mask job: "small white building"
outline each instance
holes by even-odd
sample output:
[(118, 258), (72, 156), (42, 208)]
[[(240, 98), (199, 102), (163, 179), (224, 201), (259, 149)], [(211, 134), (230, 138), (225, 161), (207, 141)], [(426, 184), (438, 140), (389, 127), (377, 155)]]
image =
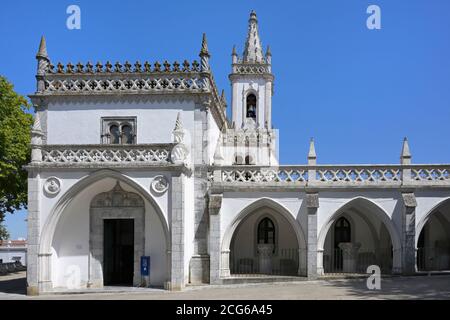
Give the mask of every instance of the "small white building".
[(0, 263), (9, 263), (20, 262), (24, 266), (26, 266), (26, 253), (27, 251), (26, 240), (19, 239), (17, 240), (8, 240), (0, 241)]
[(76, 279), (84, 289), (113, 285), (139, 286), (144, 284), (140, 268), (141, 256), (150, 256), (149, 284), (179, 291), (188, 284), (221, 283), (278, 277), (306, 277), (313, 279), (328, 273), (364, 273), (368, 265), (378, 265), (383, 273), (408, 274), (424, 271), (450, 269), (450, 164), (412, 164), (407, 140), (404, 141), (399, 164), (381, 165), (317, 165), (313, 140), (305, 165), (280, 165), (277, 153), (277, 133), (271, 122), (274, 77), (272, 73), (270, 50), (262, 51), (256, 14), (251, 12), (244, 54), (240, 57), (233, 48), (230, 79), (232, 87), (231, 119), (226, 119), (226, 99), (217, 89), (210, 66), (207, 42), (204, 35), (198, 62), (150, 62), (51, 64), (43, 38), (38, 52), (37, 91), (30, 96), (36, 111), (35, 122), (32, 132), (32, 160), (28, 167), (28, 294), (39, 294), (66, 287)]

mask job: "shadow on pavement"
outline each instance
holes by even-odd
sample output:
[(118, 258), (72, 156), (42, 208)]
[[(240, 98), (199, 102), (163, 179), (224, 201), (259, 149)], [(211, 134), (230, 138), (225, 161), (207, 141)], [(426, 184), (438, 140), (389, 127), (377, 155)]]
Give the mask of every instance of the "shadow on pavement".
[(21, 294), (25, 295), (26, 293), (26, 278), (25, 276), (16, 278), (6, 279), (4, 279), (1, 275), (0, 277), (0, 293), (15, 294)]
[(377, 290), (369, 290), (367, 286), (367, 279), (359, 279), (339, 281), (340, 280), (328, 280), (327, 286), (337, 287), (345, 290), (350, 298), (365, 299), (433, 299), (450, 299), (450, 276), (415, 276), (413, 277), (381, 277), (381, 289)]

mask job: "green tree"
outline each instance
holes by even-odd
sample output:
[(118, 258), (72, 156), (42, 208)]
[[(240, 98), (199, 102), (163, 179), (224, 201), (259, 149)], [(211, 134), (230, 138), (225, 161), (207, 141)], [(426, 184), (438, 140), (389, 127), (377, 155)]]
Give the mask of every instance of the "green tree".
[(0, 240), (8, 240), (10, 236), (10, 235), (8, 231), (4, 225), (2, 224), (0, 224)]
[[(30, 132), (33, 119), (32, 115), (26, 112), (29, 108), (29, 104), (25, 98), (14, 91), (13, 86), (6, 78), (0, 75), (0, 225), (4, 218), (6, 213), (12, 213), (21, 208), (26, 208), (27, 200), (27, 173), (22, 167), (30, 162)], [(0, 237), (6, 236), (3, 230), (7, 232), (4, 226), (0, 226)]]

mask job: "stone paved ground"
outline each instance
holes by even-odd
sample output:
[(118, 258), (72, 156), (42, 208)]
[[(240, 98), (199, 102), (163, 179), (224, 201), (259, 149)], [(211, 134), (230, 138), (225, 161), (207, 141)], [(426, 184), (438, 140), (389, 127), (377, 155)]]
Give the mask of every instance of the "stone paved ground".
[(25, 296), (25, 272), (0, 277), (0, 299), (122, 299), (156, 299), (187, 299), (191, 300), (204, 299), (228, 299), (232, 300), (259, 299), (265, 300), (282, 299), (335, 299), (339, 300), (346, 299), (450, 299), (450, 275), (442, 275), (407, 277), (391, 277), (382, 279), (381, 290), (372, 291), (367, 289), (365, 279), (325, 280), (264, 284), (191, 287), (182, 292), (169, 292), (162, 290), (133, 288), (127, 292), (115, 292), (72, 294), (63, 294), (32, 297)]

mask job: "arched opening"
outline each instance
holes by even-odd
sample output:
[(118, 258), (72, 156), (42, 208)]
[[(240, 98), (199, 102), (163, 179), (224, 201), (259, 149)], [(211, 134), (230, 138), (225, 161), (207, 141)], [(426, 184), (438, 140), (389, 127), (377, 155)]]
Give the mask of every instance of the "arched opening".
[(120, 133), (119, 126), (116, 124), (112, 124), (109, 128), (111, 140), (110, 141), (111, 144), (119, 144), (120, 142)]
[(363, 198), (356, 198), (337, 210), (324, 226), (320, 232), (318, 245), (319, 251), (323, 252), (320, 258), (322, 266), (317, 266), (325, 273), (337, 274), (342, 273), (366, 273), (368, 266), (375, 265), (380, 267), (382, 273), (386, 274), (400, 269), (401, 253), (401, 244), (397, 234), (388, 216), (382, 209), (372, 202)]
[(417, 243), (417, 253), (416, 257), (417, 261), (417, 271), (437, 271), (450, 270), (450, 200), (446, 200), (435, 208), (423, 219), (417, 234), (418, 238)]
[[(86, 287), (101, 287), (104, 283), (104, 273), (105, 261), (102, 256), (106, 249), (96, 241), (104, 241), (104, 237), (99, 234), (91, 234), (100, 230), (106, 231), (105, 220), (113, 220), (124, 219), (133, 220), (134, 233), (128, 232), (128, 236), (133, 235), (133, 246), (135, 250), (133, 260), (133, 285), (140, 284), (139, 269), (138, 255), (147, 255), (151, 257), (150, 286), (162, 287), (169, 279), (167, 251), (170, 245), (169, 241), (166, 221), (162, 212), (150, 195), (131, 179), (117, 172), (110, 170), (101, 170), (81, 180), (71, 188), (60, 198), (44, 224), (40, 244), (40, 252), (45, 254), (40, 261), (40, 267), (42, 271), (39, 281), (47, 283), (46, 290), (53, 287), (66, 288), (69, 284), (74, 285), (72, 280), (74, 273), (80, 281), (75, 286)], [(106, 204), (117, 204), (117, 197), (110, 197), (112, 202), (105, 198), (104, 206), (99, 205), (98, 199), (109, 192), (113, 191), (119, 182), (124, 195), (133, 195), (122, 198), (123, 205), (110, 207)], [(129, 238), (123, 240), (122, 247), (126, 252)], [(102, 216), (94, 221), (92, 217), (96, 210)], [(134, 199), (140, 199), (137, 204)], [(124, 227), (126, 232), (129, 225)], [(115, 226), (121, 230), (122, 226)]]
[(251, 93), (247, 95), (246, 102), (246, 117), (249, 118), (250, 118), (256, 121), (256, 111), (257, 99), (255, 94)]
[(132, 127), (128, 124), (124, 124), (126, 125), (122, 125), (122, 136), (121, 143), (124, 144), (133, 144), (134, 142), (134, 137)]
[[(304, 257), (300, 257), (300, 241), (304, 245), (304, 240), (299, 238), (300, 231), (295, 229), (301, 227), (293, 224), (294, 219), (292, 217), (288, 218), (289, 213), (282, 212), (275, 208), (263, 205), (259, 206), (255, 205), (252, 209), (245, 210), (245, 215), (237, 219), (229, 232), (232, 232), (229, 247), (229, 267), (231, 276), (274, 275), (279, 275), (296, 276), (300, 274)], [(225, 237), (224, 243), (228, 242)]]
[(342, 249), (338, 246), (342, 243), (346, 243), (351, 242), (351, 226), (349, 221), (345, 217), (341, 217), (335, 222), (334, 229), (334, 252), (338, 252), (340, 254), (335, 255), (334, 264), (334, 268), (337, 270), (342, 270), (343, 266), (343, 260), (341, 259), (342, 255)]
[(233, 164), (237, 165), (241, 165), (244, 164), (244, 160), (242, 156), (243, 155), (237, 154), (235, 154), (235, 163)]
[(258, 244), (270, 244), (275, 245), (275, 229), (273, 221), (270, 218), (266, 217), (259, 222), (258, 227), (257, 240), (258, 238)]

